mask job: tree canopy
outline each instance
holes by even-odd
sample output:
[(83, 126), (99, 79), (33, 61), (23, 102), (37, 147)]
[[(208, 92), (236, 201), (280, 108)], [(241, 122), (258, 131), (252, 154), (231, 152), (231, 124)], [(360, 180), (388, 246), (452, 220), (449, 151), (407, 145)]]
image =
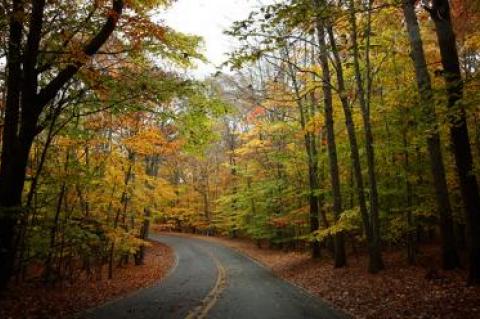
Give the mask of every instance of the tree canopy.
[(389, 1), (359, 0), (285, 0), (262, 6), (224, 32), (238, 43), (219, 72), (201, 81), (187, 76), (198, 61), (205, 61), (200, 36), (182, 34), (154, 17), (173, 3), (166, 0), (98, 0), (94, 1), (13, 0), (0, 2), (0, 126), (1, 144), (0, 185), (0, 287), (4, 288), (12, 277), (21, 278), (33, 260), (42, 264), (42, 278), (50, 283), (74, 278), (76, 265), (91, 275), (107, 267), (112, 278), (116, 265), (132, 260), (141, 265), (151, 223), (163, 229), (247, 238), (279, 248), (309, 250), (313, 259), (331, 253), (335, 267), (347, 267), (352, 252), (365, 251), (369, 257), (368, 272), (377, 273), (386, 267), (381, 254), (388, 249), (404, 250), (408, 263), (415, 264), (423, 243), (439, 243), (442, 267), (448, 270), (468, 264), (470, 284), (480, 284), (480, 199), (477, 179), (480, 154), (479, 94), (480, 40), (478, 2), (473, 0)]

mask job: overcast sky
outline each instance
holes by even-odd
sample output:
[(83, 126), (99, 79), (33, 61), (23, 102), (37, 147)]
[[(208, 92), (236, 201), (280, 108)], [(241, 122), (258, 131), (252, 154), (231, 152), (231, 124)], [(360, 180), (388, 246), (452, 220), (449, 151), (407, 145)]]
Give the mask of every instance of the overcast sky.
[(259, 0), (179, 0), (171, 6), (163, 17), (166, 24), (178, 31), (185, 33), (199, 35), (203, 37), (205, 41), (205, 52), (206, 56), (212, 64), (208, 65), (199, 65), (199, 69), (194, 72), (196, 76), (202, 77), (216, 71), (215, 66), (221, 64), (225, 59), (225, 53), (231, 50), (234, 46), (233, 40), (229, 37), (223, 34), (223, 30), (229, 27), (233, 21), (240, 20), (246, 18), (252, 9), (258, 6), (260, 2)]

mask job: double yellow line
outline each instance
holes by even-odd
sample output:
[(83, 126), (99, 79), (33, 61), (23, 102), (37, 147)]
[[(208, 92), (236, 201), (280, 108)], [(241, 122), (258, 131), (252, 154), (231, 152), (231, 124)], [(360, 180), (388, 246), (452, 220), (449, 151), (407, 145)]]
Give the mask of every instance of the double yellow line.
[(211, 309), (216, 303), (220, 295), (225, 288), (226, 284), (226, 271), (224, 267), (221, 263), (212, 253), (207, 251), (207, 252), (215, 263), (217, 270), (217, 279), (215, 285), (206, 297), (202, 300), (201, 304), (193, 309), (184, 319), (202, 319), (206, 318), (208, 313)]

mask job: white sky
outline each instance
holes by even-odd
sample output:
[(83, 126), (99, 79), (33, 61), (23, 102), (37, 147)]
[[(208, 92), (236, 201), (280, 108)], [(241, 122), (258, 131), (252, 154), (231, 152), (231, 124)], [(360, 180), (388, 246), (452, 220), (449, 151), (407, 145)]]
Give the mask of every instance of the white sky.
[(229, 28), (233, 21), (239, 20), (247, 18), (251, 10), (258, 6), (261, 1), (257, 0), (177, 0), (167, 11), (162, 17), (165, 21), (167, 25), (180, 32), (202, 36), (205, 42), (205, 55), (211, 63), (204, 65), (199, 65), (197, 70), (193, 73), (195, 77), (204, 77), (216, 72), (216, 67), (226, 60), (225, 53), (230, 51), (235, 45), (233, 39), (223, 34), (223, 30)]

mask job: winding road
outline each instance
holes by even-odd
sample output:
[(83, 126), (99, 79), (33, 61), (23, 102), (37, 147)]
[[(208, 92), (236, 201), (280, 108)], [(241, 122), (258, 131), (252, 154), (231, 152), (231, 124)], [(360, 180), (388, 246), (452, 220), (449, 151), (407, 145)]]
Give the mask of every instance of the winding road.
[(223, 319), (255, 319), (259, 318), (284, 319), (317, 318), (328, 319), (347, 318), (346, 316), (334, 310), (314, 296), (297, 287), (278, 278), (265, 268), (247, 257), (222, 245), (208, 241), (173, 235), (151, 235), (152, 239), (172, 247), (176, 255), (176, 264), (165, 280), (150, 288), (144, 289), (133, 294), (88, 311), (77, 317), (84, 319), (178, 319), (198, 319), (202, 318)]

